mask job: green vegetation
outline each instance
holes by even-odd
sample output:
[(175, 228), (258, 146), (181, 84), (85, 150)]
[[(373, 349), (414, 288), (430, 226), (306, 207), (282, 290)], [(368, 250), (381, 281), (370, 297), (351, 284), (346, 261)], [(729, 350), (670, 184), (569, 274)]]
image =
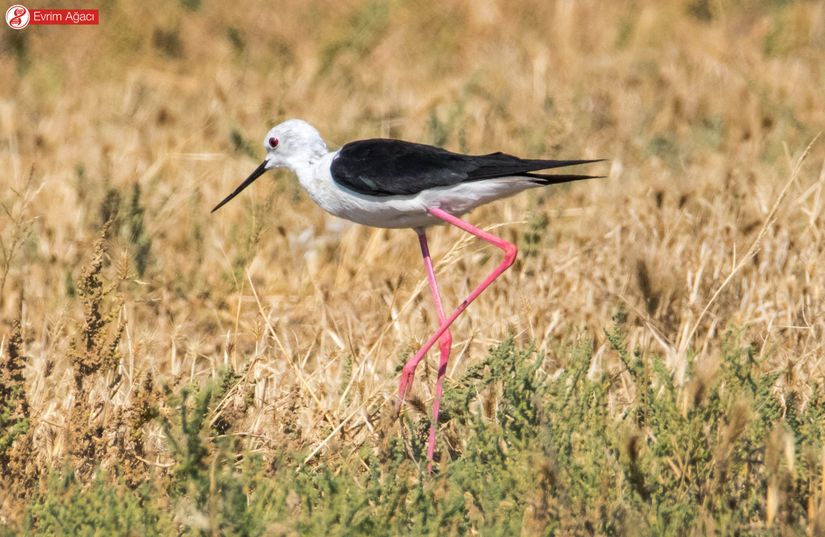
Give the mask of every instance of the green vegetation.
[[(768, 529), (775, 520), (794, 532), (821, 531), (823, 521), (809, 518), (811, 507), (822, 500), (824, 412), (822, 387), (814, 386), (812, 403), (800, 409), (791, 393), (775, 393), (772, 387), (778, 375), (759, 375), (755, 348), (737, 346), (731, 333), (711, 373), (695, 364), (683, 385), (677, 386), (661, 359), (625, 348), (620, 315), (606, 336), (627, 369), (593, 375), (593, 342), (586, 338), (564, 351), (563, 366), (551, 372), (546, 355), (517, 347), (511, 337), (490, 351), (486, 358), (468, 369), (445, 398), (444, 429), (451, 448), (433, 475), (427, 478), (419, 449), (427, 421), (405, 420), (412, 438), (392, 437), (380, 451), (365, 448), (353, 456), (360, 462), (335, 468), (320, 465), (299, 465), (302, 453), (286, 450), (267, 468), (257, 456), (228, 449), (234, 442), (214, 429), (218, 405), (235, 377), (230, 374), (189, 394), (190, 387), (168, 401), (175, 418), (162, 420), (173, 464), (134, 487), (102, 471), (86, 486), (69, 469), (51, 476), (47, 489), (36, 495), (26, 513), (26, 531), (46, 535), (92, 535), (112, 531), (138, 535), (162, 534), (171, 530), (188, 534), (255, 535), (322, 534), (336, 535), (463, 534), (473, 530), (485, 535), (535, 534), (686, 535), (771, 533)], [(610, 416), (610, 395), (619, 383), (631, 381), (636, 397), (624, 404), (620, 420)]]

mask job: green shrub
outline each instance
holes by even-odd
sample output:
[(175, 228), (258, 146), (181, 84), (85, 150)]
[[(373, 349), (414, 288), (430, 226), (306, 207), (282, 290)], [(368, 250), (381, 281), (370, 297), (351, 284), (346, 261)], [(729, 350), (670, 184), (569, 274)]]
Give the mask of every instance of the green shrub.
[[(301, 466), (302, 453), (285, 450), (267, 465), (259, 456), (244, 455), (230, 434), (233, 420), (220, 414), (218, 403), (241, 379), (231, 371), (201, 388), (189, 387), (169, 400), (178, 413), (163, 422), (175, 464), (168, 477), (131, 490), (102, 473), (86, 488), (72, 478), (53, 478), (47, 491), (30, 506), (27, 529), (48, 534), (63, 530), (80, 534), (117, 528), (148, 534), (170, 528), (186, 534), (263, 535), (300, 534), (355, 535), (514, 534), (685, 535), (770, 533), (779, 522), (791, 532), (819, 531), (818, 512), (825, 413), (820, 386), (811, 386), (812, 397), (804, 406), (789, 392), (780, 405), (779, 373), (765, 373), (752, 348), (735, 346), (735, 334), (727, 335), (717, 368), (690, 363), (687, 380), (678, 384), (661, 358), (626, 348), (621, 314), (605, 336), (625, 369), (591, 372), (594, 343), (585, 337), (566, 351), (560, 369), (552, 372), (543, 353), (517, 347), (512, 339), (505, 340), (455, 382), (445, 395), (441, 438), (442, 458), (435, 473), (428, 477), (422, 450), (428, 422), (407, 419), (413, 437), (409, 442), (395, 434), (380, 451), (369, 447), (316, 466)], [(616, 394), (630, 386), (635, 396), (619, 405)]]

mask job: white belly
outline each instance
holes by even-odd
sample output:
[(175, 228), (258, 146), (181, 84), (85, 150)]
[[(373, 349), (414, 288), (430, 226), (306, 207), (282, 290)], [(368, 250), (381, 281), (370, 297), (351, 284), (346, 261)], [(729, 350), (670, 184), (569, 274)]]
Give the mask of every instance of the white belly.
[(316, 203), (331, 214), (365, 225), (386, 228), (413, 228), (430, 226), (442, 222), (426, 213), (428, 208), (437, 207), (459, 217), (476, 207), (538, 185), (518, 177), (484, 180), (431, 189), (415, 195), (403, 196), (369, 196), (355, 192), (340, 185), (333, 180), (329, 172), (333, 152), (320, 160), (310, 173), (299, 175), (301, 184)]

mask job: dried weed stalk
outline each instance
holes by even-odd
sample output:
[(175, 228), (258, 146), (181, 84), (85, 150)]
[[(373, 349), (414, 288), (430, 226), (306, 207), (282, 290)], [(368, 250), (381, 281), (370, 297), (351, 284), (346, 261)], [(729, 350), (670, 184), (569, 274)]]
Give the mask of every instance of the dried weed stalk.
[(0, 491), (4, 491), (8, 494), (4, 499), (4, 494), (0, 493), (0, 505), (5, 512), (8, 502), (25, 498), (31, 495), (38, 480), (40, 469), (36, 460), (32, 455), (31, 415), (26, 390), (24, 371), (28, 358), (24, 355), (21, 319), (16, 319), (12, 325), (12, 330), (4, 354), (0, 348)]
[(67, 431), (68, 435), (69, 455), (73, 466), (82, 477), (88, 477), (99, 462), (103, 449), (105, 430), (103, 416), (104, 407), (110, 402), (104, 397), (92, 397), (97, 379), (107, 379), (109, 388), (114, 387), (119, 380), (115, 372), (120, 359), (118, 348), (124, 327), (118, 316), (121, 300), (111, 296), (117, 287), (117, 283), (106, 286), (102, 273), (107, 254), (107, 234), (112, 222), (106, 222), (94, 246), (92, 260), (83, 272), (77, 287), (84, 309), (84, 318), (80, 333), (72, 342), (69, 351), (69, 357), (74, 370), (74, 401)]

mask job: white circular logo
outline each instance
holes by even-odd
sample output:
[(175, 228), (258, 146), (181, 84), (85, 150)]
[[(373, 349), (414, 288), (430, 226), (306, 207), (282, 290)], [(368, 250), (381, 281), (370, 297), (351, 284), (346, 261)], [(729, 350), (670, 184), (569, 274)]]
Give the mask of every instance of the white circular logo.
[(22, 29), (29, 25), (30, 19), (30, 14), (28, 9), (21, 5), (12, 5), (6, 12), (5, 19), (8, 26), (13, 29)]

